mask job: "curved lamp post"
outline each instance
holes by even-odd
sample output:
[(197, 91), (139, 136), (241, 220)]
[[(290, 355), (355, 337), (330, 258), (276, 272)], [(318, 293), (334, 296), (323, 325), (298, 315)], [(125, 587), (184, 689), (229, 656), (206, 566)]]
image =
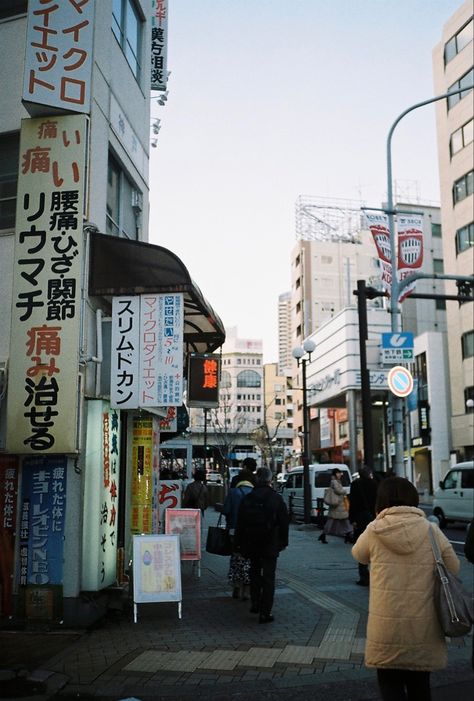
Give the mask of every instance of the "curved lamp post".
[(302, 370), (303, 411), (303, 455), (302, 459), (303, 465), (303, 482), (304, 504), (304, 523), (309, 524), (311, 520), (311, 495), (309, 475), (309, 428), (307, 404), (306, 364), (311, 361), (311, 354), (315, 351), (316, 345), (311, 339), (304, 340), (303, 347), (295, 347), (292, 351), (292, 356), (297, 360), (298, 368), (301, 364)]

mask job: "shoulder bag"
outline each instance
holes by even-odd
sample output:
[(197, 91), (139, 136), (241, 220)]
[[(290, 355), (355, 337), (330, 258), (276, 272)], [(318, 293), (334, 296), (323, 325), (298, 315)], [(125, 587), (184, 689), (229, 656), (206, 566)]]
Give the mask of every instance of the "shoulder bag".
[(339, 497), (334, 491), (332, 488), (333, 487), (329, 487), (325, 489), (324, 496), (323, 500), (326, 505), (331, 506), (337, 506), (339, 503)]
[(209, 526), (206, 543), (206, 551), (210, 553), (224, 556), (228, 556), (232, 554), (233, 550), (230, 534), (228, 529), (221, 525), (222, 513), (219, 516), (218, 522), (216, 526)]
[(447, 569), (441, 555), (437, 541), (434, 535), (432, 526), (430, 525), (429, 534), (436, 564), (434, 595), (434, 601), (440, 625), (445, 635), (449, 637), (458, 637), (466, 635), (470, 632), (474, 618), (472, 597), (464, 590), (461, 581)]

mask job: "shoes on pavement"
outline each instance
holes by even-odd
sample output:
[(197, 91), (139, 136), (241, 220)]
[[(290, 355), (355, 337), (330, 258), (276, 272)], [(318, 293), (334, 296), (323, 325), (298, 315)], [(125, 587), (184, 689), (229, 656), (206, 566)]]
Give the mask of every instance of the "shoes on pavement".
[(363, 580), (359, 580), (355, 583), (358, 585), (368, 587), (369, 585), (369, 581)]
[(326, 534), (324, 532), (318, 537), (318, 541), (319, 541), (324, 544), (327, 544)]
[(348, 543), (353, 544), (353, 537), (352, 533), (348, 533), (345, 535), (344, 542), (344, 543)]
[(270, 614), (260, 614), (259, 619), (259, 624), (269, 623), (274, 621), (274, 616)]

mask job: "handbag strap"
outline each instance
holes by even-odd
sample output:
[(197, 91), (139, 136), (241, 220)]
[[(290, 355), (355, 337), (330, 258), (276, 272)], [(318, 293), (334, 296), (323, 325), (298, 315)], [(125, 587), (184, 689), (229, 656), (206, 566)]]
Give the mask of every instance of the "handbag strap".
[(442, 558), (438, 543), (434, 535), (433, 528), (430, 523), (429, 528), (429, 535), (438, 573), (445, 595), (446, 601), (449, 611), (450, 617), (453, 623), (459, 621), (448, 578), (447, 573), (446, 566)]

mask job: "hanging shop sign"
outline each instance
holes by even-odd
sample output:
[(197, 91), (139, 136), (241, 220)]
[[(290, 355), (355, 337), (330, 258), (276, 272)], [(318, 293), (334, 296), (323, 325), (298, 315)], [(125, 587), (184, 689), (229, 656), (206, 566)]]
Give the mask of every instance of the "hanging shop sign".
[(188, 362), (187, 405), (191, 407), (216, 408), (219, 404), (220, 355), (206, 354), (202, 355), (190, 354)]
[(152, 0), (151, 43), (151, 90), (164, 91), (166, 90), (168, 76), (167, 65), (168, 24), (168, 0)]
[(38, 114), (38, 104), (71, 112), (90, 113), (90, 104), (95, 0), (71, 0), (67, 1), (47, 0), (29, 0), (27, 11), (27, 27), (23, 90), (22, 97), (26, 107), (31, 114)]
[(184, 303), (182, 294), (147, 294), (139, 296), (118, 297), (113, 299), (112, 320), (111, 388), (111, 405), (115, 408), (137, 408), (178, 406), (182, 405), (183, 385), (183, 346), (184, 324)]
[(7, 415), (7, 450), (12, 453), (76, 453), (79, 342), (84, 201), (86, 138), (86, 117), (77, 115), (64, 117), (22, 120), (20, 150), (20, 168), (18, 180), (12, 318)]
[(82, 589), (86, 591), (97, 591), (116, 582), (117, 540), (119, 491), (120, 433), (119, 413), (102, 400), (89, 400), (87, 404), (86, 452), (83, 533), (83, 552)]

